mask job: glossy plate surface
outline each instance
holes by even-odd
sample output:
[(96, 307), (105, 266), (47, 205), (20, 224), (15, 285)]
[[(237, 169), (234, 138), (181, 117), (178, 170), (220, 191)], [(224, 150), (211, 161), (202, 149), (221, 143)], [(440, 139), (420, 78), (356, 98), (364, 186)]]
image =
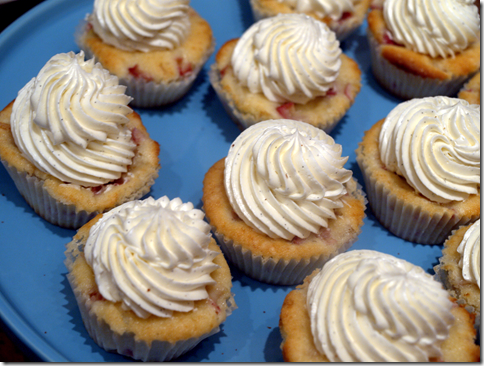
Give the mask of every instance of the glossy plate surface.
[[(64, 245), (70, 241), (75, 231), (58, 228), (38, 217), (19, 194), (4, 167), (0, 164), (0, 316), (22, 341), (45, 361), (75, 362), (126, 361), (131, 359), (104, 351), (91, 340), (82, 323), (75, 299), (67, 280), (64, 264)], [(158, 110), (137, 110), (152, 138), (160, 142), (161, 173), (150, 193), (155, 199), (167, 194), (169, 198), (180, 197), (184, 202), (191, 201), (200, 209), (204, 174), (211, 165), (221, 158), (225, 157), (231, 143), (240, 132), (226, 114), (209, 83), (206, 73), (213, 60), (212, 56), (187, 96), (174, 105)], [(93, 0), (48, 0), (21, 17), (0, 35), (0, 109), (16, 97), (17, 93), (41, 68), (54, 54), (71, 51), (79, 52), (73, 37), (76, 26), (92, 8)], [(238, 307), (222, 326), (221, 332), (205, 340), (189, 353), (178, 360), (187, 362), (204, 361), (216, 362), (282, 361), (280, 346), (281, 338), (278, 326), (280, 309), (285, 296), (294, 287), (272, 286), (254, 281), (232, 268), (235, 299)], [(363, 73), (363, 87), (350, 111), (331, 134), (343, 147), (343, 155), (350, 156), (346, 167), (353, 170), (358, 182), (362, 182), (361, 174), (355, 160), (355, 150), (365, 130), (382, 118), (400, 101), (387, 93), (374, 81), (371, 70), (364, 24), (359, 31), (342, 44), (343, 51), (358, 62)], [(397, 238), (385, 230), (368, 209), (363, 231), (351, 249), (372, 249), (392, 254), (421, 266), (430, 273), (441, 255), (441, 247), (414, 244)], [(192, 0), (192, 5), (212, 26), (216, 40), (216, 51), (227, 40), (239, 37), (253, 22), (248, 0)]]

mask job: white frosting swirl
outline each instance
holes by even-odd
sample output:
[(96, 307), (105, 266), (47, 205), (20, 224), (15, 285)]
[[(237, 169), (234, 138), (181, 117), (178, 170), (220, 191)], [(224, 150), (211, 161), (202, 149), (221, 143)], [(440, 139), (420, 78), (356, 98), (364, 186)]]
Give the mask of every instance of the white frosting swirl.
[(316, 348), (332, 362), (425, 362), (434, 357), (441, 357), (440, 345), (448, 336), (454, 318), (451, 312), (452, 304), (447, 293), (437, 281), (419, 267), (390, 255), (368, 250), (355, 250), (338, 255), (324, 265), (322, 269), (311, 281), (309, 285), (307, 299), (313, 337)]
[(123, 307), (134, 311), (138, 317), (147, 318), (150, 314), (160, 317), (171, 317), (174, 311), (181, 312), (188, 312), (194, 309), (194, 301), (208, 298), (206, 286), (215, 283), (210, 274), (219, 267), (212, 261), (219, 253), (207, 249), (211, 239), (210, 226), (203, 220), (204, 214), (201, 210), (195, 209), (192, 203), (182, 203), (180, 198), (170, 200), (165, 196), (157, 200), (150, 197), (146, 200), (128, 202), (106, 213), (102, 217), (91, 229), (84, 251), (87, 262), (92, 267), (100, 293), (106, 299), (113, 302), (122, 301)]
[(390, 112), (382, 127), (379, 140), (380, 156), (383, 163), (387, 169), (404, 177), (410, 186), (424, 196), (433, 201), (442, 203), (465, 200), (470, 194), (477, 194), (480, 187), (480, 105), (472, 105), (461, 99), (438, 96), (411, 100), (401, 103)]
[(231, 61), (236, 78), (253, 93), (263, 93), (267, 99), (276, 102), (284, 102), (305, 103), (319, 96), (324, 96), (332, 86), (339, 73), (341, 62), (340, 58), (341, 52), (338, 41), (334, 33), (323, 23), (303, 14), (281, 14), (274, 17), (266, 18), (252, 25), (242, 36), (238, 41), (233, 53)]
[(344, 12), (348, 12), (353, 13), (355, 4), (361, 0), (277, 0), (280, 2), (285, 3), (299, 13), (313, 13), (320, 18), (324, 18), (328, 17), (334, 20), (338, 20), (342, 18)]
[(268, 120), (254, 125), (243, 131), (233, 143), (225, 161), (225, 189), (233, 209), (244, 222), (256, 230), (274, 238), (292, 239), (296, 236), (300, 238), (306, 238), (312, 233), (318, 233), (321, 227), (327, 227), (329, 219), (335, 219), (334, 209), (344, 206), (341, 197), (347, 193), (344, 183), (351, 179), (352, 172), (343, 168), (347, 158), (341, 157), (342, 147), (323, 131), (303, 122), (288, 120)]
[(162, 49), (173, 49), (181, 45), (190, 31), (190, 23), (188, 13), (190, 0), (95, 0), (93, 13), (88, 17), (93, 27), (94, 31), (104, 42), (122, 50), (147, 52)]
[(20, 90), (14, 103), (10, 121), (12, 133), (17, 146), (26, 158), (39, 169), (65, 182), (86, 186), (98, 186), (118, 179), (131, 163), (136, 146), (131, 140), (131, 132), (125, 125), (130, 121), (126, 116), (133, 111), (126, 105), (131, 101), (130, 97), (124, 94), (126, 87), (118, 84), (118, 79), (93, 60), (84, 61), (84, 52), (76, 54), (72, 52), (58, 54), (52, 57), (34, 78)]
[(444, 58), (454, 55), (466, 49), (473, 43), (479, 41), (480, 25), (480, 19), (477, 8), (474, 4), (474, 0), (385, 0), (383, 4), (383, 11), (384, 19), (394, 41), (416, 52), (429, 55), (434, 58), (440, 56)]
[(480, 218), (476, 222), (469, 227), (456, 251), (462, 255), (459, 265), (462, 269), (462, 275), (465, 280), (476, 284), (480, 289)]

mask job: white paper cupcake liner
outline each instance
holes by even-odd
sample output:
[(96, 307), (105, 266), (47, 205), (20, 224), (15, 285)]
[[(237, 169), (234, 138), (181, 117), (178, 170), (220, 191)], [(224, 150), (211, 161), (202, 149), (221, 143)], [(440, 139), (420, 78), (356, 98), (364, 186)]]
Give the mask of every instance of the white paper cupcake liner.
[(98, 214), (98, 212), (88, 212), (83, 210), (76, 212), (76, 205), (67, 205), (60, 202), (53, 198), (43, 186), (43, 181), (35, 176), (31, 176), (24, 172), (20, 172), (16, 169), (4, 161), (1, 161), (14, 182), (17, 189), (27, 202), (39, 216), (51, 223), (58, 226), (70, 229), (77, 229), (86, 223)]
[(432, 215), (426, 212), (419, 207), (414, 206), (399, 198), (388, 189), (374, 177), (367, 174), (363, 165), (359, 164), (364, 178), (369, 204), (375, 216), (383, 226), (395, 235), (405, 240), (421, 244), (441, 244), (447, 239), (451, 232), (462, 225), (466, 225), (476, 219), (456, 216), (445, 213), (436, 213)]
[[(119, 334), (113, 331), (104, 320), (99, 320), (95, 313), (90, 311), (91, 307), (91, 300), (83, 297), (78, 291), (74, 291), (83, 322), (90, 337), (102, 348), (109, 352), (113, 352), (139, 360), (149, 362), (159, 362), (172, 360), (187, 352), (193, 348), (204, 339), (218, 332), (221, 328), (217, 327), (210, 332), (196, 338), (192, 338), (172, 343), (165, 341), (156, 340), (149, 344), (147, 342), (136, 340), (134, 333), (127, 333)], [(70, 284), (74, 290), (74, 286), (68, 274)]]
[(212, 226), (213, 232), (223, 252), (225, 257), (241, 271), (248, 276), (258, 281), (275, 285), (294, 285), (301, 284), (306, 276), (313, 272), (316, 268), (320, 268), (329, 260), (336, 255), (345, 251), (350, 248), (357, 239), (357, 237), (341, 246), (334, 252), (329, 255), (314, 256), (308, 259), (304, 258), (300, 260), (293, 259), (289, 260), (283, 259), (265, 258), (259, 255), (253, 255), (251, 251), (233, 242), (233, 240), (227, 239)]
[[(214, 51), (216, 42), (212, 42), (211, 46), (206, 52), (199, 63), (195, 65), (191, 73), (187, 76), (180, 80), (174, 81), (167, 83), (158, 83), (137, 78), (132, 77), (126, 78), (119, 77), (119, 84), (127, 86), (125, 93), (133, 98), (129, 106), (144, 108), (149, 108), (158, 107), (176, 102), (180, 99), (189, 91), (205, 63)], [(76, 29), (75, 36), (76, 42), (80, 49), (84, 51), (86, 59), (95, 58), (95, 56), (90, 49), (84, 44), (83, 39), (86, 29), (86, 22), (84, 19)]]
[(431, 96), (452, 96), (456, 95), (466, 81), (471, 75), (442, 80), (422, 77), (408, 72), (395, 66), (381, 56), (379, 49), (379, 44), (368, 29), (367, 33), (370, 51), (372, 72), (374, 76), (381, 85), (393, 94), (403, 99), (421, 98)]

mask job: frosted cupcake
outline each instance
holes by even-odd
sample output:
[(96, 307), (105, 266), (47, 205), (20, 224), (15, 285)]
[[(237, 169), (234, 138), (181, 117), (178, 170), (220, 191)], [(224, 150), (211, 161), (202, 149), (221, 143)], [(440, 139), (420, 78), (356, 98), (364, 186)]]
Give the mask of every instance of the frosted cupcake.
[(434, 267), (437, 278), (442, 282), (451, 295), (457, 299), (459, 303), (465, 304), (471, 312), (475, 313), (480, 322), (480, 234), (481, 228), (479, 219), (474, 223), (460, 228), (452, 233), (452, 235), (445, 241), (442, 256), (439, 261), (439, 265)]
[(138, 360), (149, 361), (168, 361), (187, 352), (204, 339), (220, 330), (219, 326), (235, 307), (230, 289), (232, 285), (229, 267), (210, 233), (210, 226), (203, 220), (204, 214), (190, 203), (184, 203), (178, 198), (170, 200), (166, 196), (156, 200), (151, 197), (145, 200), (129, 202), (95, 218), (80, 229), (72, 241), (67, 246), (65, 263), (69, 271), (67, 276), (77, 301), (84, 324), (89, 334), (100, 347)]
[(431, 96), (455, 96), (465, 82), (480, 69), (480, 18), (473, 0), (447, 0), (439, 1), (438, 6), (432, 1), (417, 0), (413, 1), (401, 0), (384, 0), (382, 9), (373, 9), (368, 16), (368, 37), (371, 53), (372, 71), (378, 82), (391, 93), (403, 99)]
[(366, 132), (356, 152), (356, 159), (364, 177), (369, 204), (376, 217), (390, 232), (403, 239), (422, 244), (441, 244), (447, 239), (451, 232), (459, 227), (473, 222), (480, 217), (480, 105), (470, 105), (462, 99), (444, 97), (429, 97), (420, 99), (414, 99), (400, 104), (392, 110), (386, 118), (381, 120)]
[(342, 41), (360, 26), (365, 18), (368, 9), (372, 0), (277, 0), (250, 0), (250, 3), (254, 18), (256, 21), (282, 13), (303, 13), (327, 24), (330, 29), (334, 31), (338, 40)]
[(481, 97), (480, 78), (481, 74), (479, 70), (468, 82), (467, 82), (459, 92), (458, 97), (465, 100), (471, 104), (480, 104)]
[(253, 25), (238, 39), (230, 40), (221, 47), (210, 70), (210, 81), (225, 108), (234, 121), (243, 129), (264, 120), (281, 118), (299, 120), (320, 128), (329, 133), (345, 114), (352, 104), (361, 87), (361, 73), (357, 63), (343, 54), (334, 33), (325, 24), (306, 15), (296, 14), (283, 14), (262, 20)]
[(13, 180), (18, 190), (36, 213), (53, 224), (68, 228), (78, 228), (98, 214), (130, 200), (137, 199), (148, 193), (158, 175), (159, 165), (159, 145), (150, 138), (138, 115), (127, 106), (131, 98), (124, 93), (125, 87), (118, 84), (118, 79), (92, 60), (84, 61), (84, 53), (75, 54), (71, 52), (54, 55), (40, 71), (38, 75), (32, 79), (20, 90), (16, 99), (0, 112), (0, 159)]
[(282, 348), (284, 360), (290, 362), (473, 362), (480, 360), (480, 347), (474, 344), (476, 332), (473, 326), (473, 316), (455, 302), (436, 280), (419, 267), (390, 255), (369, 250), (354, 250), (337, 256), (327, 263), (323, 268), (306, 279), (303, 285), (288, 294), (282, 306), (279, 326), (283, 339)]
[(88, 55), (93, 56), (107, 69), (119, 78), (120, 83), (127, 86), (126, 93), (134, 98), (131, 105), (138, 107), (156, 107), (177, 101), (187, 93), (201, 69), (214, 50), (214, 40), (210, 25), (189, 6), (190, 0), (95, 0), (92, 14), (88, 14), (77, 31), (76, 40), (79, 46)]
[(323, 131), (305, 123), (291, 120), (269, 120), (257, 124), (242, 132), (232, 145), (226, 158), (215, 163), (206, 174), (203, 183), (203, 208), (221, 247), (227, 259), (243, 272), (256, 280), (272, 284), (291, 285), (302, 283), (303, 279), (315, 269), (321, 267), (328, 259), (348, 249), (356, 240), (363, 224), (365, 199), (351, 172), (343, 167), (347, 159), (341, 156), (342, 147)]

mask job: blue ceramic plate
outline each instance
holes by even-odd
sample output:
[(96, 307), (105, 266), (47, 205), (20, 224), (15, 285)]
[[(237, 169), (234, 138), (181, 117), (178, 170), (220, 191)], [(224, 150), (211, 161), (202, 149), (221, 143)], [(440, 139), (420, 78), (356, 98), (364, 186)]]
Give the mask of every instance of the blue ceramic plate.
[[(64, 245), (70, 241), (75, 231), (58, 228), (38, 217), (19, 194), (5, 169), (0, 164), (0, 316), (19, 338), (43, 360), (67, 362), (131, 361), (125, 357), (106, 352), (93, 342), (83, 326), (74, 296), (66, 279), (66, 269), (64, 265)], [(160, 142), (161, 173), (150, 193), (156, 198), (166, 195), (170, 198), (180, 197), (184, 202), (190, 201), (200, 208), (203, 176), (211, 165), (226, 155), (230, 144), (240, 132), (226, 114), (209, 83), (206, 73), (213, 60), (212, 56), (189, 93), (179, 102), (167, 108), (156, 110), (137, 110), (152, 138)], [(92, 8), (93, 0), (48, 0), (25, 14), (0, 34), (0, 109), (16, 97), (17, 93), (41, 68), (54, 54), (79, 50), (74, 41), (73, 34), (78, 23)], [(281, 338), (278, 326), (280, 309), (285, 296), (293, 287), (273, 286), (259, 283), (232, 269), (235, 299), (238, 307), (222, 326), (221, 332), (205, 340), (189, 353), (178, 360), (187, 362), (204, 361), (216, 362), (283, 361), (280, 349)], [(353, 170), (356, 178), (362, 183), (361, 174), (355, 160), (355, 150), (366, 129), (385, 116), (400, 101), (390, 96), (376, 84), (370, 70), (369, 54), (363, 25), (360, 31), (342, 44), (343, 51), (358, 62), (363, 73), (363, 86), (352, 108), (331, 134), (343, 147), (343, 154), (350, 157), (346, 167)], [(362, 233), (352, 249), (373, 249), (391, 254), (419, 265), (431, 273), (441, 253), (441, 247), (418, 245), (396, 238), (385, 230), (368, 210)], [(248, 0), (192, 0), (192, 5), (212, 26), (217, 43), (216, 50), (226, 41), (240, 36), (253, 22)]]

